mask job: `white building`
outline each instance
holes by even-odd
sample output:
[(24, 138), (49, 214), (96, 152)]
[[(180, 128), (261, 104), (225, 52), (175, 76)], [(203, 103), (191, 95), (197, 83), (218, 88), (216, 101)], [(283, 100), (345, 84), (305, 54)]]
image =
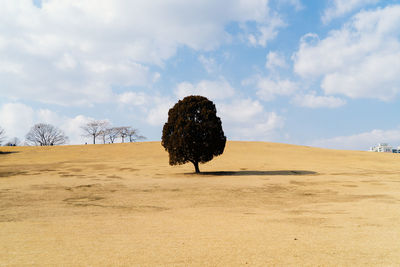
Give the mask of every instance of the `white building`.
[(371, 147), (369, 151), (376, 152), (383, 152), (392, 153), (393, 151), (391, 146), (390, 146), (386, 143), (380, 143), (375, 146)]

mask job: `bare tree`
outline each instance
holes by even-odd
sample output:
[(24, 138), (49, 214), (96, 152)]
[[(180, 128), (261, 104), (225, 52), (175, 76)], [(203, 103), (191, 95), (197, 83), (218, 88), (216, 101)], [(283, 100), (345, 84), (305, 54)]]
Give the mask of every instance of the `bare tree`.
[(111, 141), (109, 142), (114, 143), (115, 139), (120, 135), (120, 129), (117, 127), (113, 127), (111, 128), (107, 128), (106, 130), (107, 138)]
[(139, 135), (139, 131), (136, 129), (129, 127), (128, 131), (127, 132), (127, 136), (129, 137), (129, 141), (132, 142), (136, 142), (138, 140), (143, 140), (147, 138), (141, 135)]
[(68, 139), (68, 137), (59, 129), (49, 124), (40, 123), (33, 126), (26, 136), (27, 143), (30, 145), (46, 146), (59, 145), (67, 143)]
[[(86, 136), (93, 137), (93, 144), (97, 143), (96, 142), (96, 138), (102, 135), (102, 134), (107, 127), (109, 123), (108, 121), (102, 120), (94, 120), (90, 121), (85, 125), (80, 128), (86, 133), (84, 135)], [(105, 140), (106, 139), (102, 140), (105, 141)]]
[(118, 127), (119, 131), (119, 134), (121, 138), (122, 143), (124, 143), (125, 138), (128, 136), (128, 132), (130, 128), (131, 127)]
[(5, 136), (5, 130), (4, 129), (0, 127), (0, 146), (3, 140), (4, 142)]
[(101, 130), (100, 134), (99, 132), (99, 137), (101, 137), (103, 141), (103, 144), (106, 144), (107, 134), (108, 129), (103, 129), (105, 130)]

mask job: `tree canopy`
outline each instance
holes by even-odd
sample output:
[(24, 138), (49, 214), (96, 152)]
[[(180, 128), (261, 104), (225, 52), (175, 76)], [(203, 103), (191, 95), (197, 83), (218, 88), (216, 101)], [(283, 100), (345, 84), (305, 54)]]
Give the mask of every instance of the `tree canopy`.
[(174, 105), (169, 111), (168, 116), (168, 120), (163, 126), (162, 144), (169, 154), (169, 161), (170, 165), (184, 164), (190, 162), (194, 165), (196, 173), (200, 172), (198, 164), (210, 161), (215, 156), (221, 155), (224, 151), (226, 140), (222, 127), (221, 121), (217, 114), (216, 108), (213, 102), (202, 96), (188, 96)]
[[(96, 142), (96, 138), (102, 135), (109, 124), (109, 122), (105, 120), (91, 120), (81, 127), (81, 129), (85, 132), (85, 136), (88, 136), (93, 138), (93, 144), (97, 143)], [(103, 139), (104, 143), (105, 141), (105, 134), (104, 133)]]
[(50, 124), (40, 123), (39, 124), (35, 124), (31, 129), (26, 136), (26, 140), (29, 145), (46, 146), (59, 145), (66, 144), (68, 141), (68, 137), (61, 130)]

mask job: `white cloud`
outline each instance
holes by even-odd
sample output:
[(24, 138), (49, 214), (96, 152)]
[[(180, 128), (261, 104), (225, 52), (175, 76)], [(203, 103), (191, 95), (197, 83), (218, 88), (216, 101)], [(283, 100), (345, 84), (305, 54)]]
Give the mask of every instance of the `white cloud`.
[(222, 121), (225, 133), (229, 139), (238, 140), (251, 140), (272, 141), (279, 136), (279, 131), (284, 127), (284, 118), (273, 112), (268, 112), (264, 110), (264, 108), (258, 101), (249, 99), (237, 99), (227, 103), (219, 103), (217, 106), (217, 111)]
[(270, 101), (274, 99), (276, 95), (286, 96), (290, 96), (298, 90), (298, 84), (287, 79), (280, 80), (282, 79), (272, 80), (271, 78), (267, 77), (260, 77), (256, 78), (256, 87), (258, 88), (257, 95), (259, 97), (263, 100), (266, 101)]
[(32, 108), (23, 104), (19, 103), (8, 103), (3, 105), (0, 109), (0, 126), (5, 129), (8, 138), (18, 137), (22, 140), (24, 139), (25, 135), (34, 124), (34, 120), (33, 116), (34, 112)]
[(95, 103), (108, 102), (113, 97), (112, 86), (148, 86), (159, 79), (158, 73), (152, 73), (149, 66), (154, 65), (163, 66), (164, 62), (175, 55), (178, 47), (186, 46), (199, 51), (209, 51), (230, 40), (232, 36), (225, 30), (228, 23), (251, 24), (257, 44), (263, 45), (276, 35), (280, 20), (270, 11), (267, 0), (233, 0), (228, 4), (224, 1), (202, 0), (187, 1), (183, 0), (165, 0), (143, 1), (116, 0), (112, 1), (102, 0), (97, 1), (89, 0), (74, 1), (66, 0), (44, 0), (39, 8), (33, 5), (33, 1), (1, 1), (0, 22), (2, 29), (0, 40), (0, 53), (2, 57), (0, 64), (0, 92), (3, 97), (19, 100), (24, 99), (63, 105), (89, 105)]
[(268, 53), (266, 57), (266, 62), (265, 67), (270, 70), (274, 70), (277, 68), (283, 68), (287, 67), (287, 64), (285, 59), (283, 55), (279, 53), (271, 51), (271, 52)]
[(278, 136), (279, 131), (284, 125), (284, 118), (280, 116), (273, 112), (265, 113), (265, 119), (257, 122), (253, 124), (245, 124), (247, 125), (233, 127), (232, 132), (232, 139), (237, 140), (260, 141), (274, 141)]
[(154, 83), (158, 82), (161, 77), (161, 74), (159, 72), (155, 72), (153, 75), (153, 80), (152, 78), (153, 83)]
[(189, 95), (201, 95), (206, 97), (212, 100), (217, 100), (229, 98), (235, 95), (235, 91), (228, 82), (223, 79), (215, 81), (203, 80), (196, 84), (194, 84), (187, 82), (183, 82), (177, 85), (177, 87), (174, 92), (177, 97), (181, 99)]
[(296, 10), (297, 11), (304, 9), (304, 7), (300, 0), (279, 0), (279, 2), (285, 4), (289, 4), (293, 6)]
[(317, 96), (314, 91), (308, 94), (298, 95), (296, 95), (293, 99), (293, 103), (299, 106), (313, 108), (336, 108), (342, 106), (346, 104), (346, 101), (342, 99), (336, 97), (330, 96)]
[(169, 109), (171, 109), (175, 103), (171, 99), (164, 97), (156, 97), (151, 101), (153, 102), (153, 106), (146, 112), (147, 114), (145, 119), (147, 123), (153, 126), (162, 126), (168, 119), (168, 113)]
[(372, 146), (378, 143), (388, 143), (395, 147), (400, 146), (400, 129), (384, 130), (376, 129), (371, 131), (352, 135), (348, 136), (340, 136), (331, 138), (323, 139), (316, 140), (310, 143), (310, 145), (319, 147), (340, 149), (363, 150), (368, 150)]
[(248, 122), (253, 120), (253, 118), (264, 112), (263, 107), (260, 102), (249, 99), (244, 99), (242, 100), (235, 100), (229, 103), (223, 103), (219, 105), (218, 109), (221, 114), (221, 117), (225, 120), (229, 122), (242, 123)]
[(353, 98), (375, 98), (383, 100), (391, 100), (400, 93), (400, 27), (400, 4), (373, 11), (363, 11), (354, 16), (351, 21), (344, 25), (342, 29), (331, 31), (325, 39), (319, 40), (315, 34), (306, 34), (301, 41), (299, 50), (293, 55), (295, 72), (305, 78), (322, 78), (321, 86), (326, 94), (341, 94)]
[(91, 120), (93, 119), (82, 115), (79, 115), (72, 118), (64, 118), (61, 123), (60, 128), (60, 129), (64, 131), (67, 136), (69, 137), (69, 144), (82, 144), (87, 141), (91, 142), (91, 138), (86, 138), (82, 136), (83, 133), (81, 127)]
[(217, 71), (219, 67), (215, 59), (211, 57), (205, 57), (204, 55), (200, 55), (198, 58), (198, 59), (203, 66), (205, 70), (209, 73), (213, 73)]
[(80, 115), (73, 118), (66, 117), (47, 109), (40, 109), (36, 110), (29, 106), (21, 103), (7, 103), (0, 107), (0, 126), (4, 128), (9, 139), (17, 137), (21, 140), (24, 140), (26, 135), (34, 124), (39, 123), (48, 123), (60, 128), (69, 138), (69, 144), (83, 144), (82, 130), (80, 128), (85, 122), (89, 121), (90, 118)]
[(145, 92), (139, 92), (127, 91), (122, 93), (115, 96), (116, 102), (123, 108), (128, 108), (129, 112), (134, 112), (137, 119), (151, 126), (161, 126), (167, 121), (169, 109), (174, 105), (174, 99), (168, 96), (152, 95)]
[(35, 112), (33, 115), (38, 122), (40, 122), (52, 124), (56, 124), (60, 123), (61, 119), (59, 115), (56, 113), (48, 109), (40, 109), (36, 111)]
[(331, 0), (331, 5), (325, 10), (323, 15), (321, 18), (323, 22), (325, 24), (338, 17), (340, 17), (353, 11), (362, 7), (370, 4), (374, 4), (379, 2), (379, 0)]
[(268, 41), (275, 39), (278, 33), (278, 29), (283, 27), (286, 26), (286, 25), (280, 17), (276, 16), (272, 16), (268, 22), (268, 24), (261, 25), (257, 28), (257, 32), (255, 33), (250, 33), (246, 36), (250, 44), (254, 46), (260, 46), (264, 47), (266, 46)]
[(130, 105), (139, 106), (147, 104), (149, 101), (149, 96), (142, 92), (133, 92), (129, 91), (118, 95), (117, 97), (117, 101), (120, 103), (127, 105)]

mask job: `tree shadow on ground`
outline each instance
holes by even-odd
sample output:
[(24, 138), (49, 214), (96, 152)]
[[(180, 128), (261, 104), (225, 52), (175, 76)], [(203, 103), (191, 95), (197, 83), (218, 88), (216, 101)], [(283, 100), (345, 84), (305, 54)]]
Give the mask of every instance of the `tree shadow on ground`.
[(4, 155), (8, 154), (19, 153), (19, 151), (0, 151), (0, 155)]
[(211, 172), (191, 173), (186, 173), (189, 174), (212, 176), (263, 176), (282, 175), (314, 175), (319, 173), (313, 171), (297, 170), (288, 170), (266, 171), (257, 171), (246, 170), (242, 171), (219, 171)]

